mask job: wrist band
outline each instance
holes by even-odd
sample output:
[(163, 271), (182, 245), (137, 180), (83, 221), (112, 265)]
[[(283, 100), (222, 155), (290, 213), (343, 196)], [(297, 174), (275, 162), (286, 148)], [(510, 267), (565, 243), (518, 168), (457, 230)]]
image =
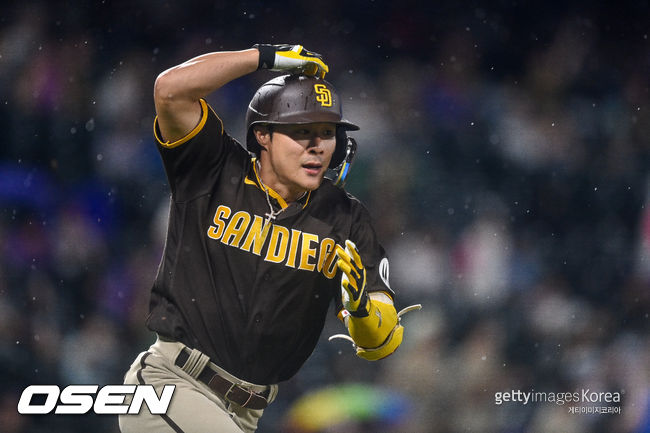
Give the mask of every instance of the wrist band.
[(275, 60), (275, 49), (272, 45), (268, 44), (256, 44), (252, 47), (258, 49), (259, 53), (259, 60), (257, 69), (270, 69), (273, 67)]

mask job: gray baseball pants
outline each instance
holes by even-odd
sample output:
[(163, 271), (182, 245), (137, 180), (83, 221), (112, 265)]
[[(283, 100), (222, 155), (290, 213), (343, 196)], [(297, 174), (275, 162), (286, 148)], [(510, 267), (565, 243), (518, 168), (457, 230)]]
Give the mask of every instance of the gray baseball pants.
[[(160, 397), (164, 385), (176, 385), (175, 390), (166, 414), (156, 415), (150, 413), (147, 406), (143, 405), (139, 415), (119, 415), (119, 426), (122, 433), (231, 433), (254, 432), (263, 411), (244, 408), (217, 395), (206, 385), (196, 379), (174, 364), (175, 359), (184, 347), (183, 343), (163, 341), (158, 338), (148, 351), (140, 353), (125, 375), (124, 384), (144, 384), (153, 385)], [(259, 394), (269, 389), (268, 402), (272, 402), (277, 395), (278, 385), (263, 386), (242, 381), (213, 364), (214, 368), (224, 377)]]

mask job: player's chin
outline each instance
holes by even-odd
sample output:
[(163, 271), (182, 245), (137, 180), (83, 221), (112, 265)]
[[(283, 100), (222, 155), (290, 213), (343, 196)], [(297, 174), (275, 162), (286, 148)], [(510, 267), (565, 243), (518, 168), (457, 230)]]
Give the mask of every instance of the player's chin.
[(303, 189), (308, 190), (314, 190), (318, 188), (321, 184), (323, 180), (324, 175), (324, 171), (314, 176), (315, 175), (302, 176), (300, 183)]

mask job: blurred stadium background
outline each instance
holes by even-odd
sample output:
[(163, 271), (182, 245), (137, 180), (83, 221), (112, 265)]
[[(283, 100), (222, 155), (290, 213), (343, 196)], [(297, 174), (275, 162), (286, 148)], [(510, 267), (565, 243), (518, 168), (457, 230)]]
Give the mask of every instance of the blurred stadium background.
[[(0, 259), (0, 431), (5, 432), (118, 432), (115, 416), (19, 416), (16, 411), (18, 396), (28, 384), (118, 384), (135, 355), (154, 340), (144, 327), (149, 291), (161, 255), (169, 193), (152, 137), (154, 78), (163, 70), (206, 51), (244, 49), (257, 42), (300, 43), (324, 55), (332, 71), (327, 75), (345, 97), (345, 116), (362, 126), (356, 137), (361, 148), (347, 188), (368, 206), (391, 259), (391, 282), (398, 294), (398, 308), (420, 301), (425, 309), (405, 317), (406, 341), (397, 353), (380, 364), (357, 360), (348, 344), (324, 340), (342, 329), (332, 313), (318, 348), (299, 375), (281, 386), (278, 400), (265, 412), (259, 432), (311, 431), (296, 420), (298, 410), (327, 411), (340, 425), (313, 427), (332, 432), (549, 432), (638, 433), (650, 431), (650, 159), (650, 10), (648, 1), (557, 2), (351, 1), (305, 2), (108, 0), (89, 2), (49, 1), (5, 2), (0, 11)], [(495, 405), (494, 393), (507, 390), (569, 392), (584, 388), (622, 393), (621, 414), (570, 414), (565, 406), (548, 403)], [(245, 108), (256, 87), (273, 75), (261, 71), (232, 83), (209, 97), (232, 136), (243, 139)], [(366, 401), (360, 390), (370, 386), (393, 403), (347, 414), (329, 398), (312, 407), (304, 403), (310, 392), (332, 386), (353, 387), (353, 400)]]

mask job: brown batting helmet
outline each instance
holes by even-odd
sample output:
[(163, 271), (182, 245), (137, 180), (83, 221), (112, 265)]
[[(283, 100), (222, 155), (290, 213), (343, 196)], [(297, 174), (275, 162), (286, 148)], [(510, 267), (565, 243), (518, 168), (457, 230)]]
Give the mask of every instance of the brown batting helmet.
[(346, 156), (346, 149), (347, 139), (346, 130), (359, 130), (358, 126), (343, 119), (341, 99), (332, 84), (321, 78), (303, 75), (284, 75), (275, 78), (262, 85), (257, 91), (249, 104), (246, 116), (247, 133), (246, 144), (248, 150), (259, 155), (260, 147), (253, 133), (253, 126), (258, 125), (287, 124), (304, 124), (326, 122), (337, 124), (336, 139), (336, 148), (329, 166), (331, 168), (337, 167)]

